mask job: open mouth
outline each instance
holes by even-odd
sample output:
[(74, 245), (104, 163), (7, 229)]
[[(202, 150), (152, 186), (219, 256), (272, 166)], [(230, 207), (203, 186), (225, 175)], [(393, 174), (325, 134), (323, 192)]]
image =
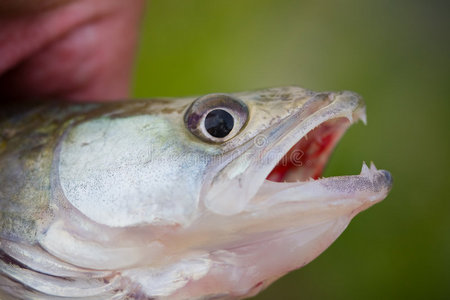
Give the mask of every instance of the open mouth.
[(339, 118), (326, 121), (311, 131), (303, 137), (287, 152), (270, 173), (266, 179), (275, 182), (290, 182), (305, 181), (309, 179), (318, 179), (321, 175), (331, 154), (337, 143), (350, 125), (350, 121), (346, 118)]
[[(353, 117), (342, 116), (326, 119), (301, 136), (299, 141), (289, 148), (285, 147), (285, 154), (272, 168), (257, 192), (253, 202), (254, 206), (263, 208), (277, 204), (290, 203), (294, 205), (290, 207), (295, 210), (296, 204), (303, 203), (300, 209), (309, 209), (313, 206), (318, 210), (341, 206), (342, 211), (353, 211), (353, 215), (384, 199), (392, 185), (392, 179), (390, 173), (384, 170), (378, 170), (373, 163), (368, 167), (364, 162), (360, 174), (356, 175), (349, 175), (320, 178), (331, 154), (339, 140), (354, 121), (361, 120), (365, 121), (365, 110), (352, 110)], [(305, 205), (306, 201), (310, 204)]]
[(355, 121), (362, 120), (365, 124), (365, 106), (361, 99), (356, 94), (346, 93), (334, 98), (332, 103), (324, 107), (312, 114), (292, 128), (287, 130), (287, 134), (274, 141), (273, 148), (283, 154), (282, 159), (272, 160), (265, 170), (266, 176), (260, 186), (252, 203), (263, 206), (285, 203), (312, 203), (317, 207), (333, 207), (337, 203), (347, 210), (360, 211), (383, 199), (389, 191), (392, 185), (392, 179), (390, 173), (384, 170), (378, 170), (372, 162), (370, 169), (364, 162), (360, 174), (321, 178), (324, 169), (336, 145), (345, 132)]

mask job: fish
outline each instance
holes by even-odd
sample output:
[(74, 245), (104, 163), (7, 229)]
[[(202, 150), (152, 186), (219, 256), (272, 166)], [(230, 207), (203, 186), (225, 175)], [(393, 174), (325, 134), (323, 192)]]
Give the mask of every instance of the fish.
[(246, 92), (209, 94), (198, 97), (145, 99), (102, 103), (75, 103), (59, 102), (2, 104), (0, 112), (0, 299), (240, 299), (256, 295), (282, 276), (309, 263), (327, 248), (344, 230), (355, 215), (386, 198), (392, 186), (392, 178), (389, 172), (364, 163), (359, 175), (321, 177), (334, 146), (352, 123), (366, 120), (365, 103), (358, 94), (351, 92), (315, 92), (294, 86)]

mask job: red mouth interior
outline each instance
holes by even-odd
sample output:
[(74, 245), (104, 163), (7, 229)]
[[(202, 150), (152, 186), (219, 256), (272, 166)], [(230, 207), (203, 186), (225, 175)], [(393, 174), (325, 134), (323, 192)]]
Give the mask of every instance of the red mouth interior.
[(331, 153), (337, 143), (350, 124), (348, 118), (338, 118), (324, 122), (311, 131), (289, 150), (266, 178), (267, 180), (277, 182), (289, 182), (304, 181), (310, 178), (316, 179), (320, 177)]

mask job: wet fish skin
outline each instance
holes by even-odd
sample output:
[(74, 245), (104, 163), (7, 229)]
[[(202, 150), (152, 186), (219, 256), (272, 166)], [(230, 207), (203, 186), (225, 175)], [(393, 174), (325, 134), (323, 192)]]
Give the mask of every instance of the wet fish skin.
[[(280, 276), (311, 261), (339, 236), (354, 215), (386, 197), (393, 181), (388, 172), (364, 165), (360, 175), (334, 177), (308, 181), (306, 177), (319, 166), (303, 166), (294, 170), (299, 182), (272, 182), (265, 179), (283, 155), (313, 128), (322, 128), (325, 133), (332, 132), (338, 138), (352, 122), (365, 118), (365, 106), (359, 96), (351, 92), (317, 93), (294, 86), (226, 95), (216, 94), (195, 98), (137, 100), (111, 103), (77, 104), (51, 103), (28, 106), (4, 106), (0, 115), (0, 296), (22, 299), (57, 299), (68, 297), (75, 299), (191, 299), (242, 298), (256, 294)], [(208, 111), (217, 108), (227, 109), (234, 117), (235, 126), (229, 136), (222, 140), (208, 136), (201, 123)], [(193, 120), (193, 102), (199, 107)]]

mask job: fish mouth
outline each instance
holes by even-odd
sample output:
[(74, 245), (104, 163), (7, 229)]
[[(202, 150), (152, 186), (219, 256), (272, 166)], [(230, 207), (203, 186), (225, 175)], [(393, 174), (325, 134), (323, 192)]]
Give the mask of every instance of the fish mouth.
[[(322, 173), (336, 145), (349, 127), (354, 123), (360, 120), (366, 123), (365, 106), (360, 96), (351, 92), (343, 92), (335, 97), (330, 105), (314, 113), (319, 115), (327, 115), (329, 110), (329, 118), (325, 118), (322, 122), (316, 124), (291, 147), (292, 141), (286, 142), (281, 138), (274, 142), (274, 148), (278, 148), (285, 153), (270, 171), (261, 185), (249, 207), (252, 211), (262, 203), (266, 209), (269, 205), (292, 203), (296, 204), (308, 202), (313, 204), (314, 209), (332, 209), (334, 214), (337, 207), (342, 210), (342, 214), (349, 213), (353, 216), (374, 204), (384, 199), (392, 186), (392, 178), (389, 172), (384, 170), (378, 170), (372, 162), (369, 168), (364, 161), (359, 175), (337, 176), (322, 178)], [(301, 124), (286, 134), (295, 136)], [(340, 109), (332, 108), (333, 104), (341, 102)], [(311, 206), (305, 205), (311, 210)]]
[[(329, 207), (330, 203), (340, 202), (347, 212), (352, 210), (355, 214), (385, 198), (392, 185), (392, 177), (388, 171), (378, 170), (372, 163), (370, 168), (364, 163), (360, 174), (356, 175), (321, 178), (322, 173), (335, 146), (351, 124), (361, 120), (366, 124), (365, 105), (361, 97), (355, 93), (345, 91), (337, 93), (322, 93), (313, 98), (291, 115), (270, 127), (252, 140), (253, 144), (239, 157), (225, 167), (217, 177), (216, 184), (210, 190), (210, 199), (206, 198), (206, 205), (214, 212), (225, 215), (230, 215), (245, 211), (254, 211), (268, 208), (278, 204), (293, 204), (297, 210), (300, 202), (306, 210), (305, 202), (312, 202), (317, 207)], [(224, 193), (228, 196), (225, 202), (220, 193)]]

